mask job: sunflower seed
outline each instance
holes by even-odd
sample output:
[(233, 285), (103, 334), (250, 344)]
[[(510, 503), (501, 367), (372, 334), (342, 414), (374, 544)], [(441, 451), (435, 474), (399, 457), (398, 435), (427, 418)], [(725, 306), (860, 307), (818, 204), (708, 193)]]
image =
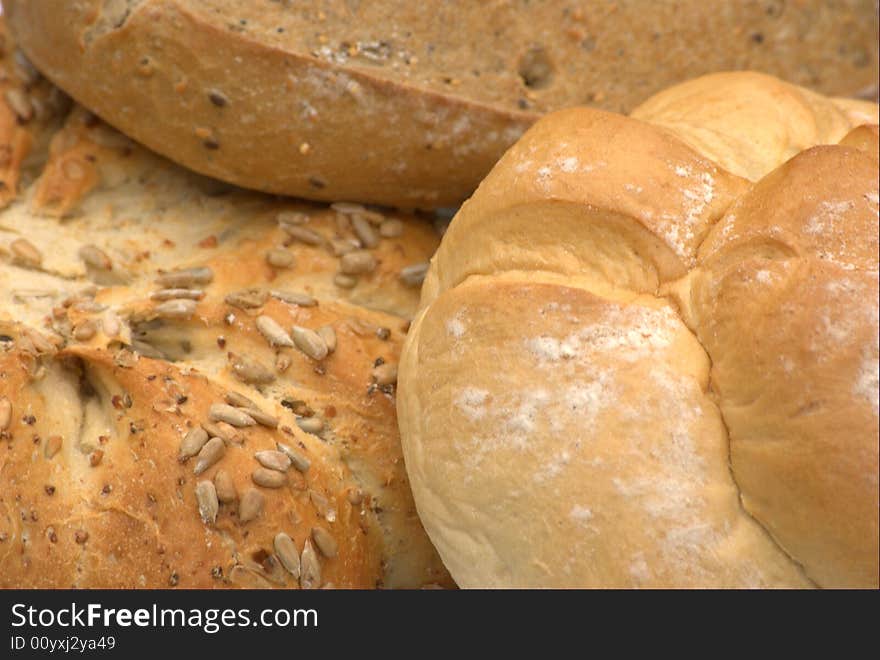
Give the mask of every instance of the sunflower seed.
[(315, 331), (299, 326), (294, 326), (292, 330), (293, 341), (298, 349), (313, 359), (318, 360), (324, 359), (328, 353), (328, 348), (321, 337)]
[(267, 384), (272, 382), (276, 379), (274, 373), (261, 364), (249, 358), (242, 356), (231, 356), (233, 374), (241, 381), (250, 384)]
[(5, 98), (8, 104), (20, 121), (25, 122), (29, 121), (34, 116), (34, 109), (29, 96), (17, 88), (12, 88), (5, 91)]
[(218, 500), (225, 504), (231, 503), (236, 499), (237, 495), (234, 483), (229, 473), (221, 469), (215, 473), (214, 480), (214, 484)]
[(254, 483), (260, 486), (268, 488), (279, 488), (287, 483), (287, 478), (285, 474), (274, 470), (260, 467), (254, 470), (251, 476)]
[(311, 296), (307, 294), (298, 292), (280, 291), (274, 290), (269, 292), (271, 296), (286, 303), (304, 307), (311, 307), (317, 305), (317, 301)]
[(278, 559), (273, 555), (268, 555), (261, 560), (257, 569), (258, 573), (273, 583), (284, 586), (287, 582), (287, 574)]
[(195, 488), (195, 493), (201, 518), (204, 523), (215, 523), (219, 508), (219, 504), (218, 495), (214, 483), (206, 480), (203, 480), (198, 482)]
[(271, 317), (264, 315), (259, 315), (255, 321), (255, 325), (258, 330), (272, 346), (293, 347), (294, 342), (285, 330)]
[(62, 436), (54, 435), (48, 437), (44, 449), (44, 456), (48, 459), (52, 459), (60, 450), (63, 444)]
[(87, 313), (99, 313), (107, 309), (106, 305), (89, 300), (81, 300), (72, 304), (72, 309), (76, 311)]
[(328, 499), (322, 494), (314, 490), (310, 490), (309, 495), (312, 503), (320, 515), (324, 517), (329, 522), (335, 522), (336, 518), (336, 511), (334, 507), (332, 507)]
[(197, 456), (197, 461), (194, 468), (194, 474), (198, 476), (220, 460), (225, 453), (226, 447), (222, 439), (218, 437), (214, 437), (207, 441), (207, 443), (202, 447)]
[(112, 261), (106, 253), (98, 247), (92, 244), (88, 244), (80, 247), (78, 255), (86, 265), (95, 269), (108, 271), (112, 269)]
[(292, 462), (289, 456), (282, 451), (272, 450), (262, 450), (254, 453), (256, 459), (263, 467), (280, 472), (286, 472), (290, 467)]
[(224, 297), (225, 302), (231, 306), (241, 309), (251, 309), (263, 306), (268, 299), (269, 295), (267, 291), (257, 288), (250, 288), (230, 293)]
[(366, 210), (364, 206), (360, 204), (347, 202), (336, 202), (330, 205), (330, 208), (344, 215), (350, 215), (358, 213), (362, 213)]
[(188, 430), (182, 441), (179, 450), (179, 458), (184, 461), (189, 458), (198, 454), (209, 440), (208, 432), (199, 427)]
[(328, 353), (332, 353), (336, 350), (337, 340), (336, 332), (332, 326), (322, 326), (316, 330), (317, 334), (321, 337), (328, 349)]
[(430, 265), (427, 261), (423, 263), (413, 264), (403, 268), (400, 273), (400, 279), (405, 285), (415, 287), (421, 286), (424, 280)]
[(378, 245), (379, 241), (375, 231), (370, 223), (362, 215), (354, 215), (352, 218), (352, 226), (355, 234), (361, 242), (362, 245), (367, 248), (374, 248)]
[(244, 427), (257, 425), (255, 420), (248, 414), (239, 409), (226, 404), (215, 403), (210, 406), (208, 416), (210, 421), (218, 422), (219, 421), (225, 422), (235, 427)]
[(168, 358), (164, 353), (152, 345), (134, 339), (133, 338), (131, 348), (140, 355), (150, 358), (155, 359), (167, 360)]
[(281, 225), (299, 225), (308, 223), (310, 219), (308, 215), (301, 212), (287, 211), (279, 212), (276, 218), (277, 222)]
[(293, 540), (287, 534), (280, 532), (274, 538), (273, 546), (276, 554), (281, 563), (284, 567), (293, 577), (298, 579), (300, 576), (300, 557)]
[(335, 285), (341, 288), (345, 289), (349, 289), (354, 288), (357, 284), (357, 278), (341, 273), (336, 273), (333, 280)]
[(375, 268), (377, 263), (375, 258), (369, 251), (359, 250), (344, 255), (340, 261), (340, 270), (343, 274), (352, 275), (362, 274), (372, 272)]
[(208, 433), (209, 437), (217, 437), (223, 440), (227, 444), (232, 444), (241, 445), (245, 440), (245, 436), (234, 427), (224, 422), (212, 422), (206, 421), (201, 423), (201, 427)]
[(312, 545), (310, 540), (306, 539), (303, 551), (301, 557), (301, 567), (300, 586), (304, 589), (313, 589), (320, 588), (321, 584), (321, 567), (319, 558)]
[(8, 429), (11, 423), (12, 415), (12, 405), (7, 397), (0, 397), (0, 432)]
[(283, 443), (276, 443), (279, 450), (285, 454), (290, 460), (293, 467), (300, 472), (305, 473), (310, 468), (310, 462), (307, 457), (295, 449)]
[(288, 251), (281, 248), (272, 248), (266, 252), (265, 258), (267, 263), (274, 268), (284, 269), (293, 267), (295, 263), (295, 257)]
[(278, 427), (279, 422), (278, 418), (257, 408), (248, 409), (248, 414), (260, 425), (269, 428), (274, 429)]
[(289, 355), (283, 353), (279, 353), (276, 357), (275, 364), (275, 369), (280, 373), (284, 373), (291, 365), (292, 361)]
[(378, 227), (385, 220), (385, 216), (381, 212), (366, 209), (359, 214), (372, 225)]
[(229, 574), (229, 581), (237, 586), (249, 589), (268, 589), (272, 588), (272, 584), (264, 577), (255, 571), (244, 567), (240, 565), (236, 565), (231, 570)]
[(392, 238), (399, 237), (403, 232), (404, 227), (403, 222), (397, 219), (387, 219), (380, 225), (379, 230), (380, 236), (387, 238)]
[(224, 107), (229, 104), (228, 97), (220, 91), (216, 89), (212, 89), (207, 92), (208, 98), (212, 104), (218, 107)]
[(22, 336), (30, 341), (37, 353), (48, 353), (53, 352), (55, 346), (43, 333), (31, 328), (24, 328), (22, 331)]
[(333, 558), (337, 555), (338, 549), (338, 544), (329, 531), (319, 526), (312, 528), (311, 532), (312, 538), (320, 551), (326, 558)]
[(193, 284), (209, 284), (213, 279), (213, 272), (211, 268), (207, 267), (192, 267), (194, 268), (179, 269), (165, 273), (156, 278), (156, 282), (163, 288), (193, 288)]
[(253, 520), (261, 514), (264, 506), (264, 497), (261, 492), (253, 488), (248, 488), (241, 496), (239, 504), (239, 518), (240, 522), (245, 523)]
[(38, 268), (42, 264), (43, 256), (41, 252), (29, 241), (23, 238), (17, 238), (10, 243), (10, 249), (12, 250), (14, 261), (24, 266), (31, 268)]
[(78, 341), (86, 341), (94, 337), (96, 333), (96, 324), (91, 320), (87, 319), (76, 326), (73, 330), (73, 336)]
[(377, 385), (389, 385), (397, 382), (398, 366), (394, 364), (384, 363), (372, 369), (372, 375)]
[(224, 395), (224, 399), (227, 404), (240, 408), (249, 408), (256, 409), (257, 405), (252, 400), (237, 392), (233, 391), (229, 391)]
[(20, 303), (25, 303), (34, 298), (54, 298), (60, 293), (56, 290), (38, 289), (17, 289), (12, 292), (13, 301)]
[(195, 313), (197, 302), (193, 300), (185, 299), (173, 299), (161, 303), (154, 308), (154, 312), (159, 318), (174, 319), (189, 319)]
[(204, 290), (198, 289), (191, 289), (174, 288), (170, 289), (162, 289), (151, 293), (150, 297), (152, 300), (165, 301), (175, 299), (183, 299), (200, 300), (204, 298), (205, 294)]
[(318, 417), (299, 417), (295, 420), (298, 427), (305, 432), (316, 435), (323, 431), (324, 427), (324, 421)]
[(104, 334), (108, 337), (116, 337), (119, 333), (121, 329), (121, 324), (119, 318), (111, 314), (102, 318), (102, 326)]
[(360, 242), (355, 239), (345, 238), (339, 238), (330, 240), (330, 248), (333, 255), (339, 257), (354, 251), (360, 249)]
[(296, 225), (281, 224), (281, 227), (290, 238), (305, 244), (313, 246), (321, 246), (324, 242), (324, 238), (316, 232), (308, 228)]

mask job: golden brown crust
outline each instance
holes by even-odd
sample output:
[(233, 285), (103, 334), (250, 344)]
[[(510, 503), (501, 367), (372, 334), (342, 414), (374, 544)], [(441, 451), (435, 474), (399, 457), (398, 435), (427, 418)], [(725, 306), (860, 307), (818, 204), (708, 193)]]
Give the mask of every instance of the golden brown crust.
[[(712, 76), (673, 88), (644, 103), (641, 121), (583, 109), (560, 112), (540, 120), (505, 156), (451, 223), (426, 277), (421, 306), (402, 351), (398, 410), (405, 455), (421, 519), (457, 582), (464, 587), (878, 586), (877, 299), (878, 245), (876, 128), (857, 125), (828, 100), (761, 75), (747, 73)], [(726, 171), (718, 162), (738, 164), (755, 185)]]
[[(439, 240), (428, 219), (344, 204), (332, 208), (249, 193), (189, 173), (146, 151), (77, 106), (61, 125), (34, 129), (35, 151), (14, 199), (0, 215), (0, 586), (52, 588), (405, 587), (453, 584), (418, 521), (404, 468), (394, 409), (396, 370), (401, 342), (418, 299), (418, 281), (400, 277), (405, 267), (427, 261)], [(197, 474), (196, 466), (206, 458), (217, 458)], [(302, 343), (302, 332), (319, 345)]]
[(580, 6), (514, 1), (480, 5), (399, 2), (387, 3), (263, 3), (258, 7), (227, 0), (90, 0), (74, 3), (29, 0), (7, 3), (6, 11), (26, 49), (50, 78), (104, 118), (152, 148), (200, 172), (253, 188), (323, 200), (350, 199), (410, 207), (454, 205), (466, 197), (509, 145), (543, 113), (585, 103), (615, 111), (629, 111), (649, 95), (691, 76), (738, 67), (760, 70), (837, 95), (854, 95), (877, 83), (877, 9), (867, 0), (851, 0), (833, 8), (817, 0), (778, 10), (753, 2), (732, 3), (721, 12), (696, 0), (644, 8), (641, 2), (586, 2)]

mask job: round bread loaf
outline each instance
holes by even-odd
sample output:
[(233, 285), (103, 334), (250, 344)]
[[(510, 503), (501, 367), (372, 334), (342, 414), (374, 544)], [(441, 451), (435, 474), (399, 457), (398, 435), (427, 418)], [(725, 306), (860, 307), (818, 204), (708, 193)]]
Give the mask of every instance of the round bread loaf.
[(34, 73), (18, 71), (10, 40), (3, 34), (0, 118), (1, 149), (12, 156), (3, 163), (4, 209), (0, 211), (0, 588), (416, 587), (453, 585), (417, 518), (403, 464), (394, 408), (396, 372), (400, 346), (417, 301), (419, 276), (439, 239), (426, 219), (379, 212), (348, 203), (322, 208), (245, 192), (193, 175), (145, 151), (79, 107), (70, 108)]
[(427, 274), (420, 311), (406, 340), (400, 368), (398, 410), (407, 467), (421, 519), (457, 583), (465, 587), (878, 587), (878, 178), (877, 105), (831, 100), (758, 73), (710, 75), (667, 89), (626, 116), (580, 108), (547, 115), (509, 150), (453, 220)]
[(714, 71), (743, 68), (764, 71), (829, 94), (876, 96), (878, 70), (877, 5), (870, 0), (739, 1), (707, 3), (702, 0), (667, 2), (584, 0), (577, 2), (499, 0), (487, 3), (393, 0), (378, 2), (319, 2), (204, 0), (6, 0), (4, 4), (21, 46), (52, 81), (124, 133), (196, 171), (251, 188), (321, 200), (345, 199), (407, 207), (444, 207), (466, 199), (504, 151), (544, 112), (584, 104), (626, 113), (647, 96), (682, 80)]

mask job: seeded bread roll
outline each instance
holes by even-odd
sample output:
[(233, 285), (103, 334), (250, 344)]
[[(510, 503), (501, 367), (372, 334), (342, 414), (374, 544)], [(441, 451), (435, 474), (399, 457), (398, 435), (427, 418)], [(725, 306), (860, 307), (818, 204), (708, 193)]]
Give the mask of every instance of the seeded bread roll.
[(665, 2), (581, 0), (577, 2), (501, 0), (490, 2), (348, 2), (325, 0), (319, 2), (203, 0), (6, 0), (4, 6), (25, 51), (50, 79), (123, 132), (192, 169), (239, 185), (320, 200), (348, 199), (406, 207), (454, 206), (468, 196), (508, 146), (537, 118), (548, 111), (584, 104), (626, 113), (651, 94), (692, 76), (727, 69), (758, 69), (833, 95), (876, 97), (878, 69), (878, 6), (870, 0), (771, 2), (753, 0), (713, 3), (691, 0)]
[(863, 106), (874, 126), (854, 126), (853, 112), (824, 97), (759, 74), (717, 74), (669, 88), (626, 116), (582, 108), (558, 112), (540, 121), (509, 150), (453, 220), (426, 275), (421, 306), (405, 343), (399, 374), (398, 413), (407, 468), (421, 520), (455, 579), (462, 587), (878, 587), (878, 175), (877, 106)]
[[(393, 407), (399, 349), (417, 302), (419, 278), (439, 239), (428, 220), (340, 203), (331, 209), (249, 193), (193, 175), (140, 148), (79, 107), (39, 120), (35, 117), (0, 124), (0, 135), (32, 134), (6, 181), (20, 179), (0, 217), (0, 588), (415, 587), (453, 584), (418, 521), (404, 469)], [(9, 75), (2, 84), (34, 99), (45, 84), (14, 72), (9, 41), (0, 61)], [(16, 111), (0, 99), (0, 121)]]

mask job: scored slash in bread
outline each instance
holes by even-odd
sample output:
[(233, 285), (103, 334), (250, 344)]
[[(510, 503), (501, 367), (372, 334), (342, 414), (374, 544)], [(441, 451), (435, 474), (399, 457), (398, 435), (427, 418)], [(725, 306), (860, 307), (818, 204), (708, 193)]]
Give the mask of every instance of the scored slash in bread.
[[(436, 232), (426, 219), (378, 212), (352, 203), (321, 207), (246, 192), (193, 175), (149, 153), (77, 106), (73, 107), (31, 70), (3, 33), (0, 84), (0, 137), (9, 142), (0, 215), (0, 588), (416, 587), (453, 585), (416, 516), (403, 464), (395, 416), (395, 378), (389, 378), (418, 298), (418, 284), (400, 272), (425, 263), (438, 243)], [(342, 257), (358, 252), (356, 272), (343, 273)]]

